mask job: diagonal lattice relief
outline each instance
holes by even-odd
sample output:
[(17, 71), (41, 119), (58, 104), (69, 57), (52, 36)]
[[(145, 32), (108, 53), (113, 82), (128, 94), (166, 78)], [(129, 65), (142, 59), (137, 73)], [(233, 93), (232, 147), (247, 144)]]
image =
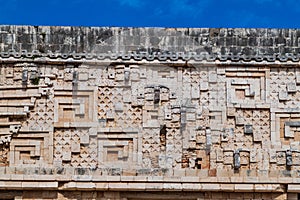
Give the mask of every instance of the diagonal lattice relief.
[[(299, 190), (300, 150), (300, 82), (298, 36), (298, 30), (257, 29), (176, 29), (128, 28), (26, 27), (0, 26), (0, 198), (11, 199), (139, 199), (297, 199)], [(21, 41), (19, 35), (27, 35), (36, 39), (27, 44)], [(130, 43), (134, 38), (139, 38), (139, 42)], [(271, 39), (274, 43), (265, 43)], [(283, 41), (294, 41), (288, 44)]]

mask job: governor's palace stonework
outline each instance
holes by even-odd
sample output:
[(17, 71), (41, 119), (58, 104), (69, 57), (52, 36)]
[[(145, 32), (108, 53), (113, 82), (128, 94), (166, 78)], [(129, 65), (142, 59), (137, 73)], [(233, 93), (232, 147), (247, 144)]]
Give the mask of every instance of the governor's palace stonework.
[(300, 117), (300, 30), (284, 29), (264, 29), (128, 28), (0, 26), (0, 199), (39, 199), (162, 200), (178, 199), (193, 200), (247, 199), (282, 200), (286, 199), (295, 200), (300, 199)]

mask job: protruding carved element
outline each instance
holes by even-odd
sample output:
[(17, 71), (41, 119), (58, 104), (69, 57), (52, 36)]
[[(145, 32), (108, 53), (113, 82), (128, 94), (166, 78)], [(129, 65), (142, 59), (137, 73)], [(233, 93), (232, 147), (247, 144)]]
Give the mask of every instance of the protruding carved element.
[(235, 152), (234, 150), (234, 156), (233, 154), (234, 160), (234, 169), (236, 170), (240, 169), (241, 165), (240, 160), (240, 150), (236, 150)]
[(127, 82), (129, 81), (130, 77), (130, 68), (126, 67), (125, 67), (124, 72), (124, 81)]
[(6, 144), (2, 143), (1, 142), (3, 141), (0, 141), (0, 167), (3, 166), (8, 166), (9, 162), (8, 160), (9, 146), (6, 142)]
[(154, 104), (158, 104), (160, 101), (160, 88), (159, 87), (155, 87), (154, 90)]
[(253, 130), (252, 125), (248, 124), (244, 126), (244, 133), (247, 134), (252, 134), (253, 132)]
[(287, 168), (291, 168), (292, 164), (293, 166), (292, 152), (291, 150), (287, 150), (286, 153), (286, 162)]
[(13, 134), (17, 133), (21, 127), (21, 125), (10, 125), (10, 132)]
[(28, 69), (23, 69), (22, 74), (22, 85), (25, 86), (27, 85), (28, 77)]

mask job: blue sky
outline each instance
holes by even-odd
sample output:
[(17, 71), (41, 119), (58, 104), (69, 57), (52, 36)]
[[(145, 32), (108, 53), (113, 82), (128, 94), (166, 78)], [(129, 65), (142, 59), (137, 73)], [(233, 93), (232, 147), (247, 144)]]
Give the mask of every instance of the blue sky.
[(231, 27), (284, 28), (300, 28), (300, 0), (0, 0), (0, 24), (31, 25), (60, 25), (83, 26), (111, 26), (150, 27)]

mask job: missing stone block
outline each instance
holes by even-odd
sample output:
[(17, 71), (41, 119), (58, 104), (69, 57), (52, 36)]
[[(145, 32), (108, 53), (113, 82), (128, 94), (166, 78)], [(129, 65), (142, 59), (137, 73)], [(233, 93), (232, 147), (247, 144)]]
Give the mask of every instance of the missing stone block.
[(160, 139), (161, 149), (164, 150), (165, 150), (166, 144), (166, 138), (167, 130), (166, 125), (163, 125), (160, 129)]
[(195, 168), (200, 169), (201, 169), (202, 158), (196, 158), (195, 163)]

